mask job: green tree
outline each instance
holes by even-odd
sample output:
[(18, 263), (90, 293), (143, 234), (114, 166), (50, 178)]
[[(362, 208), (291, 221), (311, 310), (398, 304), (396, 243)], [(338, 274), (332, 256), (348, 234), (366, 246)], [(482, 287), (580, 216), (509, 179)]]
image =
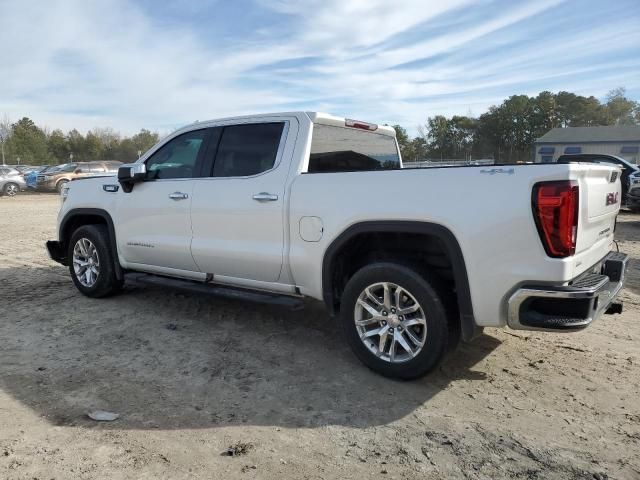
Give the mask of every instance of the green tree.
[(105, 147), (100, 137), (90, 130), (85, 137), (84, 142), (84, 157), (81, 159), (87, 161), (96, 160), (102, 160)]
[(146, 129), (140, 129), (142, 130), (131, 138), (134, 145), (141, 154), (145, 152), (159, 141), (159, 136), (157, 132), (151, 132)]
[(67, 140), (69, 151), (69, 160), (80, 161), (85, 160), (87, 155), (86, 152), (85, 138), (78, 130), (74, 129), (69, 132), (67, 136)]
[(436, 116), (427, 118), (425, 138), (431, 155), (438, 157), (442, 159), (450, 156), (451, 150), (451, 136), (450, 125), (448, 119), (440, 114)]
[(56, 163), (63, 163), (67, 161), (69, 156), (69, 146), (66, 137), (62, 131), (58, 129), (56, 129), (47, 137), (47, 146), (50, 158)]
[(107, 160), (112, 160), (117, 159), (118, 151), (120, 145), (121, 139), (120, 135), (111, 128), (96, 128), (91, 132), (97, 137), (98, 137), (102, 145), (102, 159)]
[(427, 159), (429, 155), (428, 149), (428, 145), (424, 136), (417, 136), (411, 141), (411, 145), (410, 149), (412, 156), (413, 154), (412, 161), (422, 161)]
[(639, 103), (626, 98), (626, 92), (625, 88), (620, 87), (609, 92), (606, 98), (606, 103), (604, 107), (607, 121), (608, 124), (619, 125), (633, 125), (637, 123), (640, 109)]
[(453, 158), (461, 158), (468, 159), (472, 158), (478, 126), (478, 120), (467, 116), (453, 116), (449, 122), (448, 130), (449, 132)]
[(49, 158), (47, 147), (47, 139), (45, 133), (39, 128), (35, 124), (31, 119), (24, 117), (12, 125), (11, 130), (11, 136), (9, 140), (11, 153), (15, 162), (19, 158), (21, 164), (37, 164), (46, 163)]
[(119, 144), (116, 151), (115, 159), (127, 163), (134, 162), (138, 157), (138, 149), (134, 143), (131, 138), (124, 138)]
[(411, 150), (411, 140), (405, 128), (399, 125), (393, 125), (393, 127), (396, 132), (396, 137), (400, 151), (402, 157), (404, 161), (413, 161), (413, 153)]

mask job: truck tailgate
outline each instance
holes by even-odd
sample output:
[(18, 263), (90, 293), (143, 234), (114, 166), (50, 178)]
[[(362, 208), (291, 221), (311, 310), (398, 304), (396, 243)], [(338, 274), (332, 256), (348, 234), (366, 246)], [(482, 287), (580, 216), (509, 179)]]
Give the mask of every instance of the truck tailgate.
[(610, 250), (614, 232), (616, 218), (619, 211), (621, 198), (620, 169), (614, 166), (589, 164), (581, 164), (578, 171), (580, 191), (580, 214), (578, 224), (576, 251), (576, 256), (580, 257), (580, 255), (590, 251), (589, 258), (604, 257)]

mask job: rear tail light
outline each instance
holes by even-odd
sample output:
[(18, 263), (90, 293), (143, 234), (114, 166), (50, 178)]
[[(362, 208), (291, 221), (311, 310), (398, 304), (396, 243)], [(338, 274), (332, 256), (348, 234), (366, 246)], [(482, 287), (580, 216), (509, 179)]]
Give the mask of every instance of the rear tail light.
[(345, 119), (345, 126), (349, 127), (362, 129), (366, 130), (373, 131), (377, 130), (378, 126), (377, 124), (373, 124), (365, 122), (349, 119)]
[(542, 182), (535, 185), (533, 189), (533, 213), (541, 240), (549, 257), (562, 258), (574, 255), (576, 246), (579, 210), (579, 187), (576, 181), (554, 181), (550, 182)]

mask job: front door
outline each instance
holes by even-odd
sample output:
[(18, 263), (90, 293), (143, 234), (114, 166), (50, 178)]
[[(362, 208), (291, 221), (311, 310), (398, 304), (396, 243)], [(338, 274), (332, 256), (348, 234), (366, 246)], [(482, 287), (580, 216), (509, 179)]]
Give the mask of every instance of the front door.
[(127, 264), (135, 264), (197, 272), (198, 268), (191, 254), (190, 247), (192, 235), (190, 212), (193, 197), (194, 179), (198, 174), (209, 131), (202, 129), (182, 134), (172, 139), (161, 147), (146, 160), (147, 177), (145, 181), (136, 184), (130, 193), (119, 191), (116, 225), (118, 229), (116, 236), (118, 243), (118, 249)]
[(284, 120), (279, 116), (272, 119), (260, 119), (260, 123), (249, 120), (244, 123), (216, 127), (206, 156), (212, 164), (203, 173), (203, 177), (194, 181), (192, 212), (193, 237), (192, 252), (196, 262), (202, 272), (214, 274), (214, 279), (219, 276), (275, 283), (279, 278), (283, 263), (285, 186), (298, 126), (295, 118)]

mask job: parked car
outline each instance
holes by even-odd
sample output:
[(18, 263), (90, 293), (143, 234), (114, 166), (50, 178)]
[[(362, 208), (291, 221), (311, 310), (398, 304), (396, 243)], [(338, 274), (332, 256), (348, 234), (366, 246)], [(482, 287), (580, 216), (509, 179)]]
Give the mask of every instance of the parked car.
[(103, 176), (116, 175), (119, 167), (123, 163), (115, 161), (99, 161), (94, 162), (77, 162), (64, 164), (59, 166), (54, 170), (38, 173), (37, 178), (36, 189), (43, 191), (54, 191), (61, 192), (65, 185), (69, 182), (76, 179), (95, 176)]
[(4, 195), (12, 197), (22, 191), (26, 190), (27, 186), (25, 181), (18, 170), (0, 165), (0, 196)]
[[(435, 368), (458, 339), (471, 340), (486, 327), (563, 332), (583, 329), (604, 313), (620, 313), (622, 305), (614, 300), (623, 285), (628, 256), (612, 251), (621, 187), (617, 166), (583, 163), (473, 166), (456, 168), (404, 169), (393, 128), (316, 113), (303, 112), (240, 117), (197, 123), (176, 131), (134, 163), (120, 167), (117, 178), (86, 179), (68, 183), (58, 218), (58, 239), (46, 243), (51, 258), (67, 266), (76, 288), (87, 297), (103, 297), (120, 291), (126, 274), (139, 281), (246, 299), (298, 303), (305, 296), (323, 300), (330, 314), (338, 315), (348, 342), (360, 360), (375, 371), (392, 377), (415, 378)], [(465, 196), (454, 193), (461, 186)]]
[(627, 203), (628, 208), (635, 213), (640, 213), (640, 171), (634, 173), (629, 176), (628, 186)]
[(24, 174), (24, 172), (32, 168), (34, 168), (28, 165), (11, 165), (10, 167), (18, 171), (20, 175)]
[(38, 174), (47, 172), (51, 172), (59, 167), (56, 165), (46, 165), (44, 166), (34, 167), (33, 169), (29, 170), (24, 173), (24, 177), (28, 188), (33, 189), (37, 188), (37, 182)]

